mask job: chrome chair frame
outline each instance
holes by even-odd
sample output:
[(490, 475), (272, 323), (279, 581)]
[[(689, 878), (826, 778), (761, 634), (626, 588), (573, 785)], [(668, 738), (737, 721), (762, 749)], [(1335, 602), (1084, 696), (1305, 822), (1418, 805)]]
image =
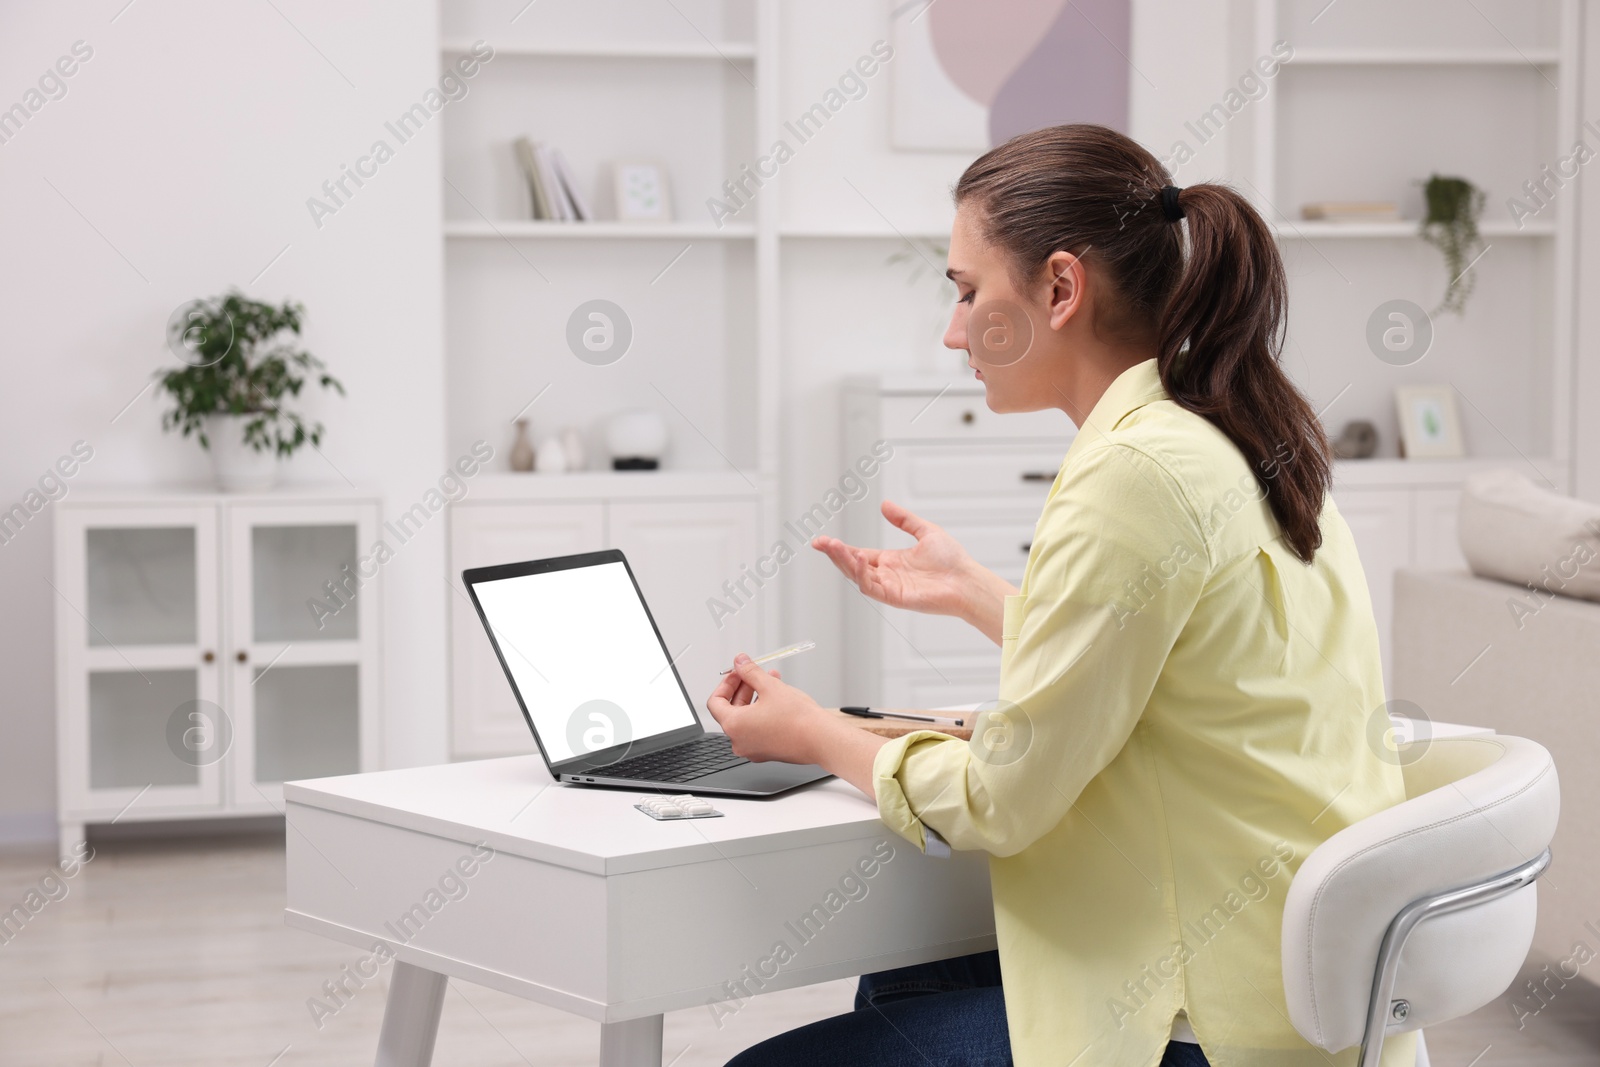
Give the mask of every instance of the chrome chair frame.
[(1361, 1049), (1359, 1067), (1378, 1067), (1390, 1022), (1403, 1022), (1410, 1013), (1410, 1004), (1403, 999), (1391, 1001), (1404, 945), (1415, 928), (1425, 920), (1494, 901), (1531, 884), (1543, 874), (1551, 862), (1552, 852), (1547, 847), (1541, 856), (1483, 882), (1420, 898), (1403, 908), (1388, 927), (1380, 946)]

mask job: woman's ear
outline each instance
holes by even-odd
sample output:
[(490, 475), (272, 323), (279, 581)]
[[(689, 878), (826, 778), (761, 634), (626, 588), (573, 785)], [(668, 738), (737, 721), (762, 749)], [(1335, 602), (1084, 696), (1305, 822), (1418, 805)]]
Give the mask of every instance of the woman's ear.
[(1086, 271), (1079, 257), (1067, 251), (1056, 251), (1046, 262), (1047, 280), (1046, 302), (1047, 324), (1052, 329), (1059, 330), (1076, 314), (1084, 299), (1086, 279)]

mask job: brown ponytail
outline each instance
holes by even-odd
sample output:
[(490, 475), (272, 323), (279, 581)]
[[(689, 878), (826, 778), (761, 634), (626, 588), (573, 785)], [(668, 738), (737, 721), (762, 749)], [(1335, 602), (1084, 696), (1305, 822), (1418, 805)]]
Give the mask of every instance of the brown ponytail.
[(1053, 253), (1066, 250), (1099, 267), (1113, 298), (1100, 300), (1099, 332), (1152, 342), (1163, 387), (1177, 404), (1210, 420), (1236, 445), (1249, 463), (1293, 553), (1308, 564), (1321, 544), (1320, 515), (1332, 478), (1331, 452), (1316, 412), (1280, 368), (1280, 358), (1287, 294), (1285, 274), (1271, 229), (1245, 199), (1226, 186), (1209, 182), (1185, 188), (1175, 196), (1188, 230), (1188, 255), (1183, 254), (1182, 228), (1163, 211), (1162, 191), (1171, 181), (1160, 162), (1130, 138), (1102, 126), (1079, 124), (1052, 127), (1015, 137), (971, 163), (954, 189), (957, 204), (973, 203), (984, 237), (1011, 254), (1017, 282), (1030, 285)]

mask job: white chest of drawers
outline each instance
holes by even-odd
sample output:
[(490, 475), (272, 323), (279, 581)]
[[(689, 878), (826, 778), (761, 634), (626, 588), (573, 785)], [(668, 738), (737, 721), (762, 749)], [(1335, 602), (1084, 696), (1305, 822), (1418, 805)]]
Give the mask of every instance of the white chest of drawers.
[[(894, 451), (873, 483), (879, 494), (846, 511), (843, 538), (851, 544), (892, 549), (911, 544), (913, 540), (884, 521), (877, 506), (885, 497), (940, 525), (957, 538), (978, 561), (1015, 584), (1020, 582), (1039, 512), (1076, 429), (1061, 410), (997, 416), (985, 405), (983, 384), (970, 379), (849, 378), (843, 385), (843, 445), (846, 458), (869, 453), (877, 440), (888, 441)], [(887, 608), (856, 593), (847, 598), (844, 611), (845, 690), (851, 702), (891, 707), (937, 707), (994, 699), (997, 694), (1000, 649), (962, 621)]]

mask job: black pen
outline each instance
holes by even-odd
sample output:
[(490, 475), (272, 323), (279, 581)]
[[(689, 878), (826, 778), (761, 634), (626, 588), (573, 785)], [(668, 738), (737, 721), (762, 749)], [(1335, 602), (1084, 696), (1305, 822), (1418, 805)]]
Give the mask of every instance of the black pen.
[(944, 716), (893, 712), (884, 712), (863, 706), (848, 706), (839, 708), (843, 713), (864, 718), (893, 719), (900, 719), (959, 726), (964, 726), (964, 719)]

